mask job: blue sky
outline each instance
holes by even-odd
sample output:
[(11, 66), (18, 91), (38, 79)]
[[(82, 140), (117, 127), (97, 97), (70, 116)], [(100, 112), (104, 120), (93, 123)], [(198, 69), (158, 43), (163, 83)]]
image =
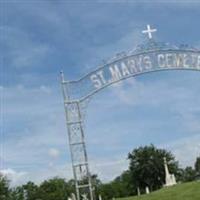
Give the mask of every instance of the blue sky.
[[(159, 41), (168, 42), (172, 44), (180, 44), (184, 43), (200, 47), (199, 30), (200, 4), (193, 1), (150, 1), (139, 1), (91, 1), (27, 1), (8, 1), (0, 1), (1, 10), (0, 47), (2, 57), (0, 78), (1, 110), (1, 136), (0, 140), (1, 150), (0, 158), (1, 162), (0, 168), (2, 172), (9, 175), (14, 185), (23, 183), (29, 179), (38, 183), (47, 178), (58, 175), (62, 177), (71, 178), (72, 174), (65, 121), (63, 102), (60, 86), (59, 71), (63, 70), (67, 79), (71, 80), (79, 78), (102, 63), (102, 60), (111, 57), (116, 53), (132, 49), (145, 41), (145, 37), (141, 32), (149, 23), (159, 31), (153, 35)], [(97, 173), (102, 180), (109, 181), (128, 167), (127, 153), (136, 147), (153, 143), (159, 147), (166, 148), (174, 153), (182, 166), (193, 165), (194, 161), (200, 150), (200, 83), (200, 73), (194, 72), (173, 71), (154, 73), (129, 79), (121, 83), (108, 88), (94, 96), (88, 107), (85, 126), (88, 152), (92, 172)]]

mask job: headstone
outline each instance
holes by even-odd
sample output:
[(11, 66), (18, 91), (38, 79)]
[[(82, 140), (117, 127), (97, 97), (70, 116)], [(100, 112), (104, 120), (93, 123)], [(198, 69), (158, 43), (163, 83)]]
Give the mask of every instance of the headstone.
[(174, 174), (170, 174), (169, 171), (166, 159), (164, 156), (164, 161), (165, 175), (165, 183), (164, 187), (175, 185), (177, 184), (176, 181), (175, 175)]
[(99, 196), (99, 200), (102, 200), (102, 196), (100, 194)]
[(71, 199), (74, 200), (76, 200), (76, 196), (73, 192), (71, 195)]
[(150, 193), (149, 188), (147, 185), (145, 189), (147, 195), (148, 194)]
[(139, 186), (138, 188), (137, 186), (137, 195), (140, 196), (141, 195), (140, 190)]

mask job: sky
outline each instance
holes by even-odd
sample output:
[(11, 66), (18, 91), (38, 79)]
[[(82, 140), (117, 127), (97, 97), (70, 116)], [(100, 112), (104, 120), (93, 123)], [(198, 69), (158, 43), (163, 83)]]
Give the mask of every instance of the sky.
[[(57, 176), (69, 179), (73, 177), (72, 172), (62, 94), (61, 90), (59, 72), (63, 70), (67, 79), (72, 80), (79, 78), (96, 68), (106, 59), (120, 52), (131, 50), (146, 40), (146, 36), (141, 33), (148, 23), (158, 30), (153, 36), (158, 41), (166, 42), (174, 45), (188, 44), (200, 49), (199, 27), (200, 7), (199, 1), (133, 1), (94, 1), (62, 1), (44, 0), (30, 1), (0, 0), (0, 53), (1, 57), (0, 90), (1, 104), (0, 171), (11, 179), (13, 186), (22, 184), (29, 180), (39, 183), (45, 179)], [(131, 78), (107, 88), (96, 94), (88, 105), (84, 124), (87, 148), (91, 172), (98, 174), (99, 178), (105, 182), (109, 181), (128, 168), (127, 154), (137, 147), (152, 144), (171, 151), (182, 167), (194, 165), (195, 159), (200, 154), (200, 83), (200, 72), (188, 71), (170, 71), (147, 74)]]

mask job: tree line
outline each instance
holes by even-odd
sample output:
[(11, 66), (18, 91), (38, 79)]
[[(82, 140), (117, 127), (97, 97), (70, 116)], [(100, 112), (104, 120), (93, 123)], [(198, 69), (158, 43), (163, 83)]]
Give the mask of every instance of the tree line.
[[(129, 168), (109, 183), (104, 183), (99, 179), (97, 175), (91, 175), (91, 178), (93, 187), (94, 195), (97, 199), (100, 194), (103, 200), (108, 200), (113, 198), (130, 196), (137, 195), (137, 189), (140, 188), (141, 193), (145, 193), (145, 187), (148, 186), (151, 192), (162, 188), (165, 183), (165, 175), (163, 159), (165, 157), (168, 163), (169, 172), (174, 174), (178, 182), (185, 182), (192, 181), (196, 180), (200, 178), (200, 157), (197, 157), (194, 167), (187, 167), (183, 169), (179, 167), (179, 163), (175, 159), (172, 153), (163, 149), (156, 148), (153, 144), (148, 146), (140, 147), (135, 149), (128, 154), (129, 164)], [(0, 200), (66, 200), (70, 197), (72, 193), (75, 193), (75, 181), (73, 180), (66, 181), (65, 179), (57, 177), (47, 180), (43, 181), (39, 186), (32, 182), (29, 182), (23, 185), (12, 188), (11, 189), (9, 180), (4, 176), (0, 173)]]

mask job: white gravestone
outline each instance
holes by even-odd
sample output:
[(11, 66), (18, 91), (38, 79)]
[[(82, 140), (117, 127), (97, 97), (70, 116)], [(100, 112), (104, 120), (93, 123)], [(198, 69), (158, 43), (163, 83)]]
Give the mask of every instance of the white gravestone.
[(102, 196), (100, 194), (99, 196), (99, 200), (102, 200)]
[(137, 187), (137, 195), (140, 196), (141, 194), (140, 189), (141, 188)]
[(68, 200), (76, 200), (76, 197), (74, 193), (73, 192), (69, 198), (68, 196)]
[(99, 200), (102, 200), (102, 198), (100, 194), (99, 196)]
[(165, 183), (164, 187), (176, 185), (177, 184), (176, 181), (174, 174), (170, 174), (169, 171), (166, 159), (164, 156), (164, 161), (165, 175)]
[(149, 188), (147, 185), (145, 189), (147, 195), (148, 194), (150, 193)]
[(72, 200), (76, 200), (76, 195), (73, 193), (71, 194)]

